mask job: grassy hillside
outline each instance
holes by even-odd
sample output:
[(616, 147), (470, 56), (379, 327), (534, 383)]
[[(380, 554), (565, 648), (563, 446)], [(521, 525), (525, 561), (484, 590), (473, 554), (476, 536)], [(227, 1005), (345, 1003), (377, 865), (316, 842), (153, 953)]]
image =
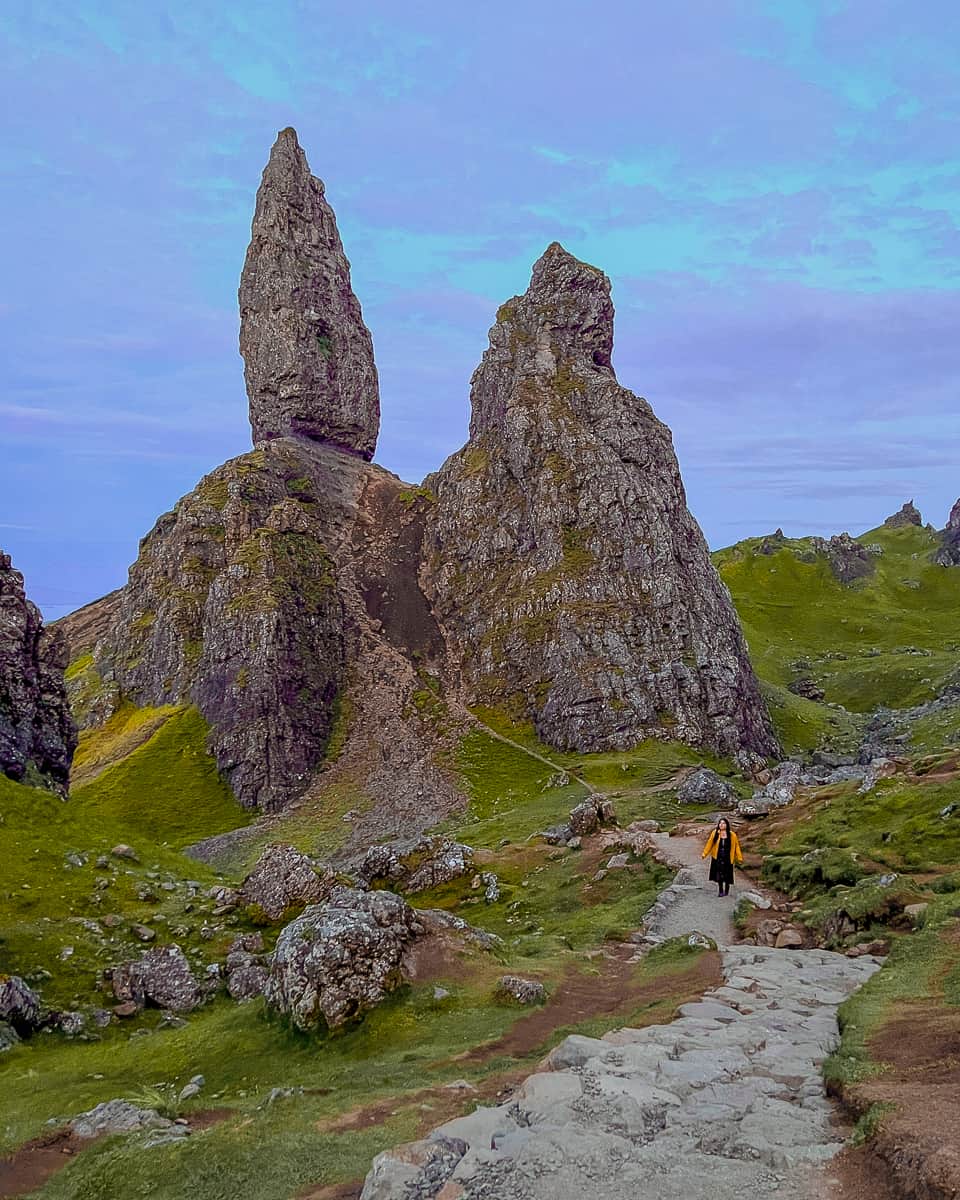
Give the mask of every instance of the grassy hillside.
[[(731, 592), (742, 622), (755, 668), (764, 683), (773, 714), (789, 748), (812, 748), (824, 734), (841, 742), (856, 723), (826, 706), (836, 704), (853, 714), (867, 714), (882, 705), (900, 709), (930, 700), (960, 665), (960, 570), (940, 567), (931, 562), (937, 536), (928, 529), (910, 526), (898, 529), (880, 527), (855, 539), (866, 546), (880, 546), (874, 575), (845, 586), (836, 580), (825, 557), (814, 553), (811, 539), (787, 539), (773, 555), (759, 552), (764, 538), (748, 539), (715, 554), (714, 561)], [(802, 678), (812, 679), (826, 693), (822, 704), (792, 695), (785, 685)]]

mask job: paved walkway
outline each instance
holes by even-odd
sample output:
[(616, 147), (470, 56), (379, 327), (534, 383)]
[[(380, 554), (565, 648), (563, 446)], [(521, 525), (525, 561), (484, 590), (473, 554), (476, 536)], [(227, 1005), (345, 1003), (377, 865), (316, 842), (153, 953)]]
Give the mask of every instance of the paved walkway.
[[(819, 1167), (841, 1149), (819, 1068), (837, 1041), (836, 1007), (880, 966), (874, 958), (851, 959), (825, 951), (793, 951), (734, 945), (730, 915), (736, 897), (718, 901), (713, 885), (687, 882), (653, 919), (667, 936), (698, 930), (722, 943), (724, 984), (696, 1003), (686, 1004), (671, 1024), (615, 1031), (601, 1040), (570, 1036), (549, 1055), (549, 1069), (530, 1076), (508, 1103), (447, 1122), (424, 1140), (378, 1155), (367, 1178), (361, 1200), (582, 1200), (636, 1200), (647, 1195), (662, 1200), (809, 1200), (823, 1191)], [(695, 863), (701, 882), (706, 873), (693, 839), (670, 839), (668, 849), (680, 863)]]

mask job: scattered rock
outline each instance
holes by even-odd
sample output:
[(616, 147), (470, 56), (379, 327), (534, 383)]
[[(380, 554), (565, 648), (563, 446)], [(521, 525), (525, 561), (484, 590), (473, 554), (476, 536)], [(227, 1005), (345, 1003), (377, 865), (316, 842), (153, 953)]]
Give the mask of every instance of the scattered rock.
[(484, 888), (484, 899), (487, 904), (492, 904), (498, 902), (501, 897), (500, 883), (498, 877), (493, 872), (481, 872), (480, 877), (481, 884)]
[(822, 701), (825, 697), (825, 690), (810, 677), (802, 677), (792, 681), (787, 685), (790, 692), (807, 699), (814, 701)]
[(0, 1054), (10, 1050), (20, 1043), (21, 1039), (11, 1024), (5, 1021), (0, 1021)]
[(330, 872), (325, 872), (307, 855), (289, 845), (273, 844), (265, 849), (241, 885), (240, 898), (243, 903), (257, 906), (269, 920), (279, 920), (291, 909), (318, 902), (328, 896), (335, 883), (335, 878)]
[(914, 923), (918, 922), (928, 908), (928, 902), (919, 902), (906, 905), (903, 910), (904, 914)]
[(110, 852), (112, 856), (134, 862), (140, 862), (139, 856), (133, 848), (126, 844), (122, 843), (113, 847)]
[(795, 949), (802, 948), (803, 944), (803, 938), (801, 933), (796, 929), (792, 927), (788, 927), (781, 930), (777, 935), (774, 944), (776, 949)]
[(731, 785), (712, 769), (701, 766), (689, 773), (683, 781), (677, 792), (677, 799), (680, 803), (710, 805), (717, 809), (726, 810), (735, 808), (739, 798)]
[(178, 1095), (178, 1101), (183, 1102), (194, 1098), (199, 1095), (205, 1084), (205, 1077), (202, 1075), (196, 1075), (182, 1088)]
[(623, 852), (612, 856), (606, 864), (606, 870), (614, 870), (623, 869), (629, 866), (630, 854)]
[(538, 982), (511, 975), (505, 975), (498, 980), (494, 994), (495, 998), (501, 1001), (508, 1001), (526, 1005), (541, 1004), (546, 1001), (546, 991), (543, 985)]
[(324, 904), (312, 905), (279, 933), (264, 994), (269, 1006), (289, 1018), (298, 1029), (312, 1030), (324, 1023), (335, 1030), (381, 1002), (401, 981), (401, 961), (405, 945), (424, 930), (414, 911), (400, 896), (388, 891), (365, 891), (337, 886)]
[(151, 942), (157, 937), (156, 931), (148, 926), (140, 924), (135, 924), (131, 926), (131, 933), (139, 940), (143, 942)]
[(76, 1011), (58, 1013), (57, 1024), (63, 1034), (68, 1037), (74, 1037), (83, 1033), (87, 1025), (87, 1019), (84, 1013)]
[(771, 908), (771, 901), (758, 892), (754, 891), (742, 891), (739, 895), (739, 899), (747, 902), (755, 908), (765, 910)]

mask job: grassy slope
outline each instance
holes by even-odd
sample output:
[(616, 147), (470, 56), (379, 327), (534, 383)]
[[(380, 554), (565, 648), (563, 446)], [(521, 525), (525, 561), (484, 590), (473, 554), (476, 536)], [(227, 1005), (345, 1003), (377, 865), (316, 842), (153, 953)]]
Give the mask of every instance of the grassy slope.
[[(508, 1032), (522, 1012), (491, 1002), (494, 981), (505, 969), (542, 978), (550, 992), (572, 973), (602, 980), (602, 966), (593, 957), (604, 941), (634, 927), (668, 873), (650, 862), (591, 881), (596, 865), (577, 852), (554, 849), (528, 837), (543, 825), (561, 820), (584, 793), (581, 785), (556, 781), (551, 768), (480, 732), (464, 741), (458, 766), (473, 803), (452, 831), (473, 843), (502, 880), (503, 898), (495, 905), (478, 904), (469, 884), (416, 898), (417, 904), (439, 903), (505, 938), (497, 955), (471, 955), (440, 978), (405, 989), (347, 1034), (325, 1039), (300, 1037), (265, 1016), (260, 1002), (239, 1006), (223, 998), (191, 1016), (184, 1029), (158, 1030), (156, 1011), (132, 1023), (149, 1036), (131, 1036), (131, 1025), (113, 1026), (95, 1043), (66, 1043), (57, 1035), (41, 1035), (0, 1060), (0, 1144), (11, 1147), (36, 1134), (44, 1122), (151, 1084), (180, 1082), (201, 1071), (209, 1083), (196, 1107), (222, 1104), (237, 1110), (237, 1116), (180, 1146), (151, 1151), (148, 1162), (116, 1141), (91, 1148), (45, 1188), (44, 1196), (130, 1196), (149, 1179), (154, 1197), (180, 1196), (186, 1188), (201, 1200), (238, 1195), (257, 1178), (264, 1198), (286, 1198), (305, 1183), (331, 1183), (363, 1173), (373, 1152), (408, 1136), (423, 1113), (403, 1100), (423, 1087), (466, 1076), (475, 1080), (518, 1066), (532, 1065), (546, 1048), (574, 1027), (595, 1034), (612, 1024), (670, 1019), (669, 998), (652, 1011), (629, 1012), (559, 1030), (516, 1063), (501, 1059), (467, 1064), (461, 1055)], [(149, 742), (84, 789), (76, 812), (109, 816), (102, 844), (124, 839), (172, 873), (177, 852), (144, 840), (171, 819), (156, 810), (167, 803), (163, 781), (197, 762), (163, 732), (185, 714), (170, 717)], [(663, 814), (672, 804), (662, 793), (643, 791), (692, 757), (689, 751), (649, 743), (636, 753), (575, 760), (589, 775), (622, 782), (625, 816)], [(318, 1132), (317, 1125), (352, 1107), (389, 1096), (399, 1115), (375, 1129), (330, 1135)], [(315, 1089), (274, 1109), (257, 1107), (275, 1085)], [(673, 961), (669, 952), (637, 968), (637, 978), (675, 971), (689, 960)], [(153, 800), (138, 791), (132, 769), (139, 756), (157, 782)], [(41, 874), (59, 877), (63, 843), (59, 835)], [(94, 840), (74, 827), (67, 839), (85, 848)], [(77, 890), (70, 912), (83, 910), (88, 884)], [(117, 812), (136, 795), (142, 799), (124, 821)], [(207, 956), (222, 957), (224, 942), (205, 945)], [(196, 828), (180, 827), (179, 844), (199, 835)], [(434, 1000), (436, 982), (450, 991), (448, 1000)], [(189, 863), (190, 876), (203, 880), (203, 867)], [(530, 740), (529, 731), (504, 728), (512, 736)], [(37, 796), (23, 788), (22, 809)], [(19, 1083), (27, 1076), (33, 1085), (26, 1093)], [(72, 805), (49, 799), (65, 813)]]
[[(241, 825), (247, 818), (219, 777), (204, 750), (206, 727), (193, 709), (173, 710), (144, 744), (64, 801), (49, 792), (20, 786), (0, 776), (0, 860), (4, 865), (0, 888), (0, 969), (34, 978), (44, 971), (52, 977), (42, 985), (44, 998), (51, 1007), (68, 1007), (95, 999), (95, 977), (102, 967), (135, 951), (128, 925), (158, 918), (157, 927), (190, 925), (185, 945), (198, 945), (196, 923), (185, 911), (189, 901), (183, 880), (212, 884), (215, 875), (178, 852), (195, 839)], [(122, 841), (135, 847), (140, 863), (111, 859), (108, 869), (96, 868), (96, 859)], [(110, 912), (124, 918), (115, 931), (88, 928), (81, 922), (98, 920)], [(142, 902), (137, 892), (149, 886), (159, 902)], [(59, 956), (66, 945), (74, 950), (64, 961)], [(82, 865), (73, 865), (66, 856), (75, 854)], [(162, 889), (162, 882), (174, 882), (174, 891)]]
[(823, 705), (801, 700), (787, 692), (785, 684), (801, 676), (811, 676), (826, 690), (826, 700), (856, 713), (867, 713), (881, 704), (901, 708), (929, 700), (960, 662), (960, 572), (937, 567), (930, 559), (936, 536), (922, 528), (886, 529), (882, 527), (858, 537), (860, 543), (882, 545), (874, 576), (845, 587), (836, 581), (822, 555), (810, 563), (797, 556), (811, 551), (810, 539), (789, 539), (775, 555), (759, 554), (759, 539), (750, 539), (714, 554), (714, 561), (733, 596), (749, 644), (751, 656), (788, 745), (810, 747), (824, 734), (843, 735), (844, 718)]

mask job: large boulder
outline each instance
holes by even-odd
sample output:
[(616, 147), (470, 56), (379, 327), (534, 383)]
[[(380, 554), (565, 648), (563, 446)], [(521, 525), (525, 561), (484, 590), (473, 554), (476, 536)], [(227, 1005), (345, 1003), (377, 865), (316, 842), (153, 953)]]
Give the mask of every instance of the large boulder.
[(175, 1012), (187, 1012), (199, 1006), (203, 999), (202, 989), (184, 953), (177, 944), (149, 948), (139, 959), (125, 963), (113, 968), (110, 975), (114, 995), (121, 1004), (134, 1004), (138, 1009), (148, 1004)]
[(718, 809), (731, 809), (737, 806), (738, 797), (732, 786), (712, 769), (701, 766), (688, 774), (677, 790), (677, 799), (680, 803), (708, 805)]
[(368, 887), (381, 883), (390, 883), (409, 895), (425, 891), (464, 876), (473, 870), (473, 848), (440, 836), (423, 836), (417, 838), (401, 839), (369, 847), (357, 870), (358, 879)]
[(269, 960), (263, 953), (264, 947), (262, 934), (256, 933), (241, 935), (235, 938), (228, 951), (225, 967), (227, 991), (234, 1000), (247, 1001), (262, 995), (269, 973)]
[(318, 902), (328, 895), (335, 883), (334, 877), (307, 855), (289, 845), (275, 844), (267, 847), (241, 885), (240, 898), (244, 904), (256, 906), (269, 920), (279, 920), (292, 908)]
[(324, 443), (372, 459), (379, 428), (379, 393), (372, 341), (351, 286), (350, 270), (322, 181), (312, 175), (294, 129), (285, 128), (276, 139), (258, 191), (250, 241), (240, 283), (240, 337), (254, 442), (292, 434)]
[(264, 994), (268, 1005), (302, 1030), (337, 1029), (375, 1006), (402, 982), (401, 962), (405, 946), (423, 931), (416, 914), (403, 898), (389, 891), (365, 891), (337, 886), (325, 903), (311, 906), (279, 933)]
[(10, 557), (0, 550), (0, 773), (18, 781), (40, 784), (65, 793), (78, 736), (69, 708), (64, 681), (66, 650), (64, 639), (54, 628), (45, 628), (38, 608), (26, 598), (22, 575), (12, 567)]

